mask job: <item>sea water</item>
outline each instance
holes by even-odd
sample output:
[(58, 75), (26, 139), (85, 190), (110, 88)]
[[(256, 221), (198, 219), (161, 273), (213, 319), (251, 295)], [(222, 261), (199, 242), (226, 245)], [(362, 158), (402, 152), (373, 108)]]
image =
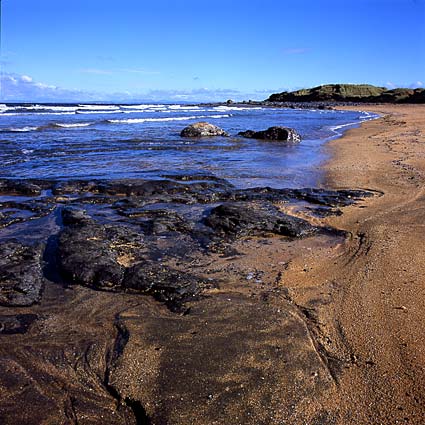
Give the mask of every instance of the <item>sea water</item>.
[[(0, 177), (7, 178), (99, 179), (138, 178), (160, 179), (164, 176), (208, 174), (227, 179), (238, 187), (243, 188), (259, 186), (282, 187), (320, 186), (323, 177), (318, 166), (327, 158), (323, 146), (327, 140), (340, 136), (344, 131), (376, 116), (367, 112), (324, 110), (315, 110), (245, 106), (228, 106), (149, 104), (128, 105), (82, 104), (0, 104)], [(302, 137), (301, 143), (297, 145), (240, 138), (236, 133), (246, 130), (264, 130), (271, 126), (282, 126), (294, 128)], [(184, 127), (197, 121), (206, 121), (221, 127), (229, 133), (231, 137), (216, 137), (195, 139), (181, 138), (179, 134)]]

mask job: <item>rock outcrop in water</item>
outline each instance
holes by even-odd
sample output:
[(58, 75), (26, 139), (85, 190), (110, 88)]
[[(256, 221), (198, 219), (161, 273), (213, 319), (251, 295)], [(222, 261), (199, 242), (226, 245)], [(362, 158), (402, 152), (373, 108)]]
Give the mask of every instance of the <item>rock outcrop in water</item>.
[(264, 140), (284, 141), (293, 143), (297, 143), (301, 141), (301, 137), (294, 129), (283, 127), (278, 126), (274, 126), (262, 131), (258, 131), (248, 130), (243, 132), (239, 132), (238, 135), (246, 138), (250, 138)]
[(303, 89), (291, 92), (283, 92), (273, 94), (266, 100), (270, 102), (349, 102), (382, 103), (425, 103), (425, 89), (420, 88), (416, 89), (399, 88), (390, 90), (384, 87), (378, 87), (366, 84), (329, 84), (307, 89)]
[(227, 137), (228, 133), (217, 126), (206, 122), (199, 122), (190, 125), (184, 128), (180, 133), (181, 137), (204, 137), (219, 136), (223, 136)]

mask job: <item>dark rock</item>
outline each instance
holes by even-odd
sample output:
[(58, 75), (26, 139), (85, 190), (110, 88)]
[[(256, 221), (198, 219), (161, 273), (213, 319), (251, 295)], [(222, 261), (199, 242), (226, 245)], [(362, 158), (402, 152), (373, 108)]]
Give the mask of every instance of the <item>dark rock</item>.
[(127, 270), (126, 276), (123, 283), (123, 288), (134, 290), (151, 295), (157, 300), (166, 304), (169, 309), (173, 311), (181, 311), (184, 303), (195, 300), (200, 293), (203, 282), (191, 275), (186, 273), (170, 269), (169, 267), (159, 264), (140, 263)]
[(317, 232), (319, 228), (313, 226), (306, 221), (283, 213), (270, 204), (264, 204), (260, 205), (241, 203), (226, 203), (213, 208), (209, 216), (204, 219), (204, 224), (212, 228), (218, 234), (224, 237), (237, 237), (253, 235), (258, 235), (266, 233), (272, 233), (292, 237), (302, 237), (310, 235)]
[(38, 185), (28, 180), (18, 180), (0, 179), (0, 193), (20, 195), (36, 196), (41, 194), (42, 188)]
[(425, 103), (425, 89), (423, 88), (416, 88), (413, 93), (408, 97), (400, 100), (400, 103)]
[(137, 223), (141, 226), (145, 234), (155, 234), (155, 235), (172, 232), (188, 233), (191, 227), (179, 214), (172, 210), (165, 209), (145, 210), (136, 208), (132, 209), (127, 208), (119, 210), (119, 213), (132, 219), (137, 219)]
[(322, 207), (307, 207), (307, 210), (312, 212), (314, 216), (322, 218), (332, 216), (338, 216), (342, 215), (342, 211), (340, 210), (341, 209), (324, 206)]
[(284, 141), (288, 142), (297, 143), (301, 141), (301, 136), (294, 130), (289, 128), (283, 127), (275, 126), (263, 131), (257, 131), (248, 130), (243, 132), (239, 132), (238, 135), (247, 138), (251, 138), (263, 140), (267, 140)]
[[(150, 259), (151, 252), (144, 242), (143, 236), (124, 226), (104, 226), (92, 221), (88, 221), (83, 213), (80, 221), (71, 220), (71, 224), (60, 234), (58, 247), (59, 269), (66, 281), (97, 289), (118, 291), (125, 290), (131, 290), (147, 294), (164, 303), (173, 311), (181, 311), (184, 303), (194, 298), (200, 291), (201, 281), (186, 273), (174, 270)], [(156, 229), (160, 231), (165, 229)]]
[(228, 187), (233, 187), (233, 185), (224, 179), (211, 174), (195, 173), (187, 174), (178, 173), (174, 174), (165, 174), (161, 175), (161, 177), (178, 181), (185, 182), (203, 181), (208, 182), (211, 184), (218, 183), (221, 185)]
[(180, 133), (181, 137), (200, 137), (221, 136), (228, 136), (228, 133), (216, 126), (212, 124), (205, 122), (199, 122), (190, 125), (183, 129)]
[(313, 204), (317, 204), (332, 207), (339, 207), (348, 206), (363, 198), (374, 196), (377, 193), (361, 190), (344, 190), (344, 189), (335, 191), (323, 189), (307, 188), (301, 189), (293, 189), (292, 192), (294, 198), (306, 201)]
[(20, 314), (16, 315), (0, 315), (0, 334), (22, 334), (26, 333), (34, 321), (35, 322), (38, 318), (38, 316), (34, 314)]
[(62, 231), (59, 237), (58, 256), (59, 269), (64, 278), (69, 280), (74, 283), (96, 288), (113, 288), (119, 286), (122, 282), (125, 268), (119, 261), (120, 252), (119, 248), (131, 242), (135, 244), (136, 240), (128, 234), (124, 238), (120, 238), (119, 233), (127, 234), (127, 228), (108, 228), (97, 223), (77, 222), (77, 225), (71, 226)]
[(92, 221), (90, 216), (87, 215), (86, 211), (78, 208), (72, 207), (64, 207), (61, 212), (62, 216), (63, 224), (66, 225), (81, 225), (89, 223)]
[(94, 181), (80, 181), (71, 180), (67, 181), (56, 182), (53, 187), (52, 191), (54, 195), (59, 195), (74, 194), (84, 192), (90, 192), (94, 193), (98, 192), (97, 187), (98, 183)]
[(35, 247), (22, 244), (15, 240), (11, 240), (0, 244), (0, 305), (9, 306), (28, 306), (40, 300), (43, 285), (43, 279), (41, 263), (43, 247), (40, 245)]

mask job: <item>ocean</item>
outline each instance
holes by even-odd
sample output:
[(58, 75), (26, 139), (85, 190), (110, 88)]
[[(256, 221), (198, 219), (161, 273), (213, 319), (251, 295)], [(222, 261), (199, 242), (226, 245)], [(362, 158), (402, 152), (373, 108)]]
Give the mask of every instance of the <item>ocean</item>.
[[(160, 179), (166, 176), (208, 174), (223, 178), (241, 188), (268, 186), (273, 188), (319, 186), (324, 178), (318, 167), (326, 158), (324, 143), (332, 138), (341, 136), (344, 131), (377, 116), (366, 112), (274, 108), (255, 106), (191, 106), (180, 104), (140, 104), (136, 105), (114, 104), (1, 104), (0, 109), (0, 178), (108, 179), (137, 178)], [(237, 133), (248, 129), (261, 130), (277, 125), (294, 128), (303, 137), (299, 145), (286, 145), (279, 142), (260, 141), (238, 137)], [(231, 136), (196, 139), (181, 138), (179, 134), (184, 127), (198, 121), (208, 121), (226, 130)]]

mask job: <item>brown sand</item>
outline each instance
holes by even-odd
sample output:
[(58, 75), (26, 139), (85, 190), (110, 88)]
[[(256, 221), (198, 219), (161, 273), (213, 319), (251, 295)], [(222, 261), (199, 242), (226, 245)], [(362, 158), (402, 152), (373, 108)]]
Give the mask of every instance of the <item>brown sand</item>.
[(365, 123), (358, 129), (350, 130), (344, 137), (328, 144), (333, 159), (325, 166), (331, 187), (367, 188), (382, 192), (382, 196), (367, 200), (363, 205), (346, 208), (343, 215), (329, 220), (332, 225), (351, 232), (352, 238), (346, 245), (338, 258), (330, 261), (316, 256), (309, 260), (310, 273), (302, 275), (296, 267), (286, 273), (281, 283), (292, 287), (293, 297), (297, 304), (306, 305), (312, 300), (305, 287), (331, 288), (331, 302), (318, 313), (318, 334), (329, 355), (345, 361), (342, 373), (323, 405), (335, 413), (334, 420), (339, 424), (394, 424), (398, 423), (425, 424), (425, 343), (424, 334), (425, 312), (425, 245), (424, 241), (425, 221), (425, 106), (386, 106), (369, 106), (365, 109), (383, 114), (381, 119)]
[[(0, 423), (7, 425), (24, 424), (126, 424), (235, 425), (306, 424), (310, 425), (425, 423), (425, 344), (424, 340), (425, 306), (425, 252), (423, 239), (425, 218), (425, 106), (367, 106), (368, 110), (382, 112), (386, 117), (365, 124), (328, 145), (332, 159), (326, 166), (329, 184), (336, 188), (368, 188), (383, 194), (344, 209), (343, 216), (326, 218), (320, 221), (350, 232), (349, 240), (321, 237), (289, 242), (279, 237), (239, 240), (234, 246), (245, 255), (228, 258), (213, 255), (199, 264), (199, 272), (220, 281), (220, 287), (192, 305), (190, 314), (183, 316), (171, 313), (163, 306), (142, 295), (99, 292), (77, 286), (67, 289), (48, 283), (40, 305), (19, 309), (18, 313), (36, 313), (40, 318), (26, 334), (0, 336)], [(16, 314), (10, 309), (0, 307), (0, 314)]]

